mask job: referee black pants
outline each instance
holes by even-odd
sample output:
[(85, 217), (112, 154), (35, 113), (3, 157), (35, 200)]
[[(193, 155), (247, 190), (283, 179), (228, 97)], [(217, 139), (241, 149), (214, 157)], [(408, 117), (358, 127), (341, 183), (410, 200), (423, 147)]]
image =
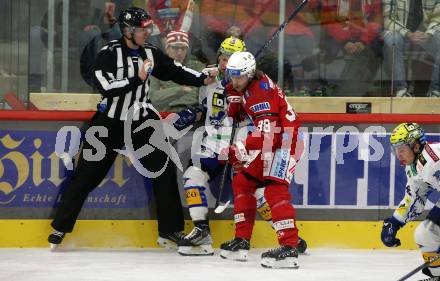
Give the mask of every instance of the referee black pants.
[[(95, 137), (104, 144), (106, 149), (104, 159), (97, 161), (86, 161), (83, 154), (85, 149), (92, 149), (94, 154), (98, 151), (86, 140), (83, 144), (83, 148), (81, 154), (70, 183), (61, 198), (61, 202), (53, 220), (52, 225), (54, 229), (63, 232), (72, 232), (75, 223), (83, 205), (90, 192), (99, 185), (104, 178), (111, 167), (118, 153), (113, 149), (121, 149), (124, 145), (124, 121), (116, 120), (107, 117), (104, 113), (97, 112), (94, 116), (90, 123), (90, 127), (95, 126), (105, 126), (108, 130), (108, 137), (100, 137), (95, 133)], [(167, 154), (157, 148), (153, 152), (140, 159), (142, 166), (149, 171), (156, 172), (164, 168), (165, 163), (167, 163), (167, 167), (161, 175), (152, 179), (153, 183), (153, 192), (155, 197), (157, 209), (158, 230), (161, 232), (171, 232), (182, 231), (184, 227), (184, 220), (182, 207), (178, 187), (175, 164), (168, 158)], [(133, 134), (133, 130), (141, 124), (145, 119), (141, 121), (133, 121), (130, 132), (134, 149), (140, 148), (149, 142), (150, 137), (155, 130), (150, 127)], [(159, 120), (159, 118), (153, 111), (149, 110), (148, 118)], [(156, 129), (156, 134), (160, 133), (164, 140), (165, 138), (161, 129), (159, 133)]]

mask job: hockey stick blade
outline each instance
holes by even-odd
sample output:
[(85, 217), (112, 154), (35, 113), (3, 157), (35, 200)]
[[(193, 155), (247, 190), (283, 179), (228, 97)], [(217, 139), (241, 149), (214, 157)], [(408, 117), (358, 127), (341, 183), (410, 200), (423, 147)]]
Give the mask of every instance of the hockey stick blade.
[(228, 201), (223, 204), (224, 205), (219, 204), (215, 209), (214, 212), (217, 214), (223, 213), (229, 205), (230, 204), (230, 200), (228, 200)]
[(440, 259), (440, 255), (436, 255), (438, 256), (433, 256), (430, 260), (420, 265), (404, 276), (397, 280), (398, 281), (402, 281), (406, 280), (421, 270), (427, 267), (434, 262)]

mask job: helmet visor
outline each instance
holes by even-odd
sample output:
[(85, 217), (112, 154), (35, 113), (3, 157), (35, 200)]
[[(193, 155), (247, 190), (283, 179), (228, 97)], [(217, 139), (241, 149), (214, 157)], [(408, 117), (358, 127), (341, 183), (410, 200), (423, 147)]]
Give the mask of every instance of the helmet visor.
[(227, 76), (232, 77), (234, 77), (241, 76), (241, 70), (237, 69), (233, 69), (227, 68), (226, 71)]
[(232, 81), (232, 78), (237, 78), (242, 76), (241, 70), (239, 69), (234, 69), (226, 68), (225, 79), (228, 82)]
[(403, 142), (399, 142), (401, 143), (393, 144), (391, 146), (391, 150), (393, 155), (396, 156), (401, 155), (399, 154), (405, 153), (409, 150), (411, 150), (411, 146), (408, 144)]

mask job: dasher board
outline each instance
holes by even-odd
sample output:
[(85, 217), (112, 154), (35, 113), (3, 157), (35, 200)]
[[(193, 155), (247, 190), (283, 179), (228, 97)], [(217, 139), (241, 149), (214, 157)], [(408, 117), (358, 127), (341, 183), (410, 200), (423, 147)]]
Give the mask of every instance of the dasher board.
[(97, 94), (85, 93), (30, 93), (30, 101), (40, 110), (67, 110), (90, 111), (95, 111), (97, 105), (101, 100), (101, 95)]
[[(431, 98), (419, 97), (415, 98), (365, 97), (287, 97), (288, 102), (292, 105), (297, 112), (302, 113), (346, 113), (346, 109), (347, 103), (371, 103), (371, 113), (389, 113), (412, 114), (440, 114), (440, 98)], [(67, 110), (90, 111), (96, 110), (96, 105), (101, 101), (101, 95), (89, 93), (30, 93), (30, 100), (39, 110)]]

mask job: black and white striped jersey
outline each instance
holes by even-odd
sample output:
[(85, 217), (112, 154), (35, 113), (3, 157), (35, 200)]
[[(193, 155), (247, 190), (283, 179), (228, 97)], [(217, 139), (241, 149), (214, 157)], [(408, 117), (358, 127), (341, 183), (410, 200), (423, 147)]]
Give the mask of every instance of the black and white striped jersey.
[(153, 62), (153, 69), (151, 74), (157, 78), (166, 81), (171, 80), (177, 84), (200, 87), (204, 84), (205, 75), (182, 65), (176, 62), (165, 54), (158, 48), (150, 44), (145, 44), (143, 48), (136, 50), (129, 49), (123, 38), (110, 42), (101, 49), (97, 56), (94, 71), (94, 81), (96, 85), (103, 97), (102, 101), (98, 105), (98, 111), (105, 113), (108, 117), (126, 121), (129, 109), (133, 106), (134, 110), (133, 120), (138, 121), (142, 116), (145, 117), (148, 113), (147, 109), (155, 110), (150, 102), (149, 95), (149, 78), (143, 83), (138, 76), (138, 70), (143, 64), (144, 60), (148, 59)]

